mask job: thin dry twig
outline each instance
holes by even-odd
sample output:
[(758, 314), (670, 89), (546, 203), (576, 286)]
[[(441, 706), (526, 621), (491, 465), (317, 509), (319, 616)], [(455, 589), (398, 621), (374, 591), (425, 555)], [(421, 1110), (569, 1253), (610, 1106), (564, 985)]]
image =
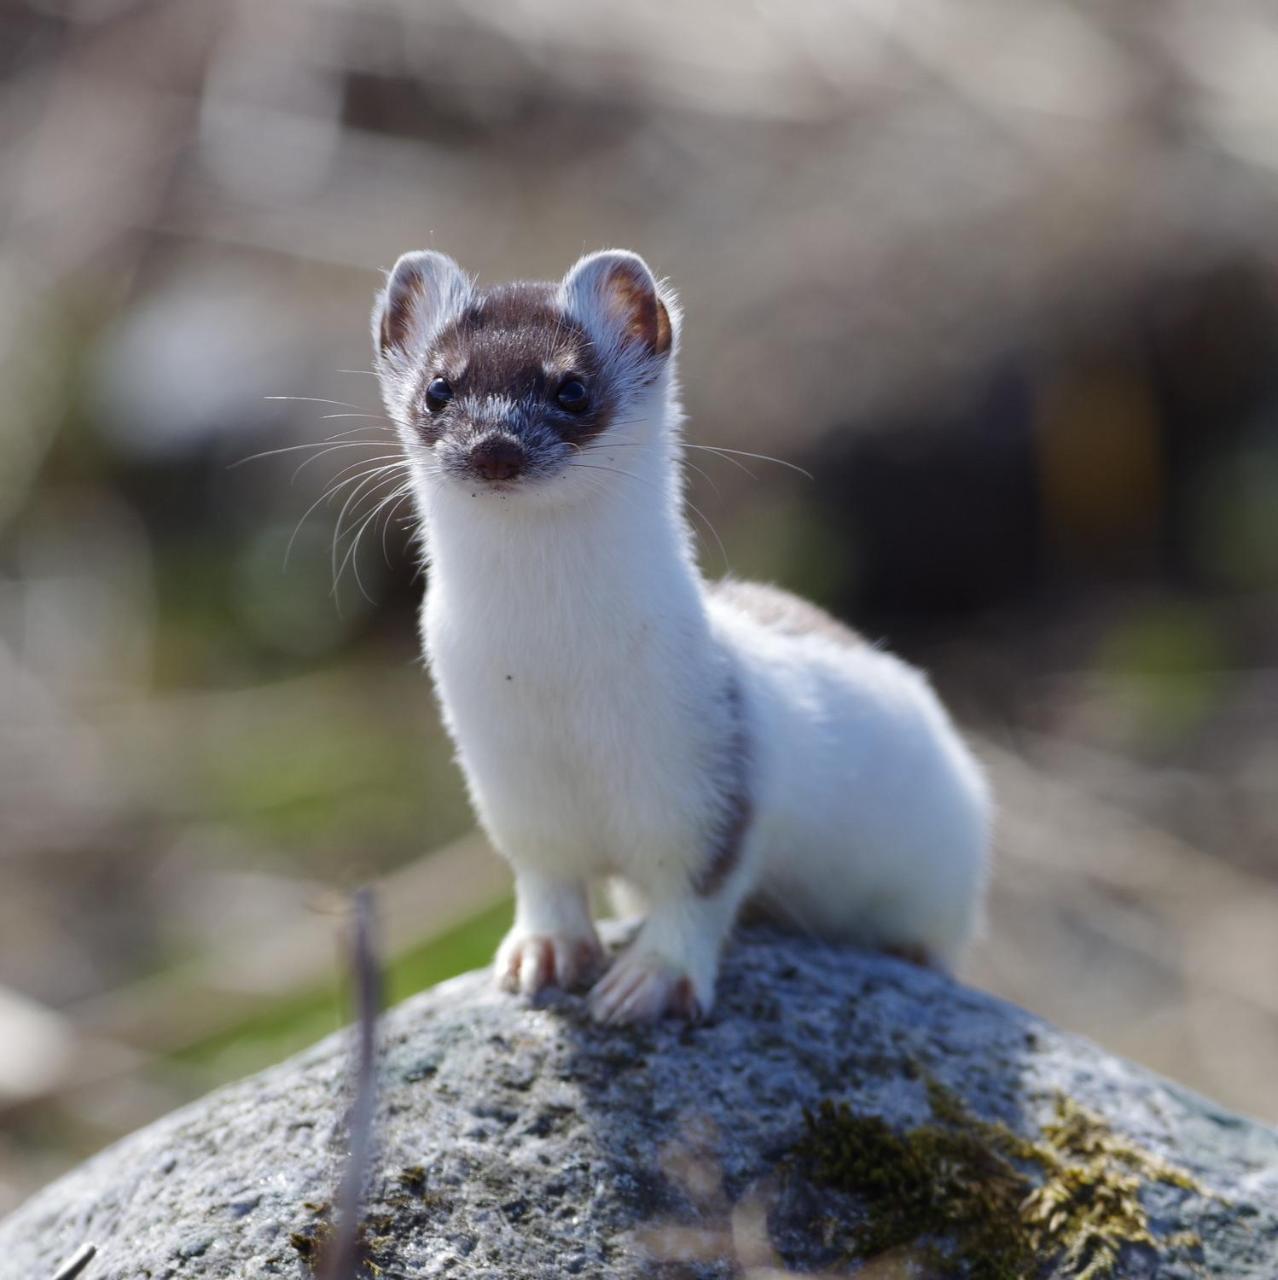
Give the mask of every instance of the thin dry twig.
[(320, 1272), (322, 1280), (355, 1280), (359, 1270), (360, 1232), (363, 1199), (371, 1159), (376, 1098), (376, 1033), (380, 1002), (380, 976), (373, 943), (373, 892), (365, 886), (355, 894), (350, 958), (356, 1007), (356, 1041), (353, 1068), (355, 1091), (348, 1122), (349, 1149), (345, 1168), (335, 1200), (335, 1231)]
[(54, 1275), (53, 1280), (72, 1280), (81, 1273), (88, 1264), (96, 1255), (97, 1250), (95, 1245), (91, 1243), (84, 1243), (76, 1253), (64, 1263)]

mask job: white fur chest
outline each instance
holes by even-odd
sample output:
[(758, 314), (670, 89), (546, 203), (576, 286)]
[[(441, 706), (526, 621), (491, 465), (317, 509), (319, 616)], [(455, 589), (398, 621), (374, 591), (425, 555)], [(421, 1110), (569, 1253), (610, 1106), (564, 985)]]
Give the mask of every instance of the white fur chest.
[[(504, 520), (498, 539), (475, 523), (505, 513), (472, 509), (439, 513), (431, 528), (434, 577), (424, 609), (425, 644), (443, 709), (479, 814), (499, 845), (536, 851), (539, 860), (565, 871), (623, 870), (634, 858), (693, 858), (706, 807), (706, 772), (715, 751), (715, 665), (696, 594), (689, 598), (668, 580), (649, 582), (628, 548), (629, 531), (600, 526), (589, 539), (564, 539), (553, 521), (534, 521), (511, 529)], [(454, 518), (472, 524), (466, 534), (451, 525)]]

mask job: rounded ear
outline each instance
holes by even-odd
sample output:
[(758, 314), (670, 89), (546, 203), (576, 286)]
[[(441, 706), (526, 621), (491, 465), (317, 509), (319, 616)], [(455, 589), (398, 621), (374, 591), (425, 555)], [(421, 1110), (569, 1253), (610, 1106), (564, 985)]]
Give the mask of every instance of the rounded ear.
[(592, 333), (605, 338), (613, 345), (652, 357), (665, 357), (674, 344), (676, 317), (671, 314), (675, 307), (673, 294), (663, 290), (644, 260), (637, 253), (621, 250), (604, 250), (583, 257), (569, 270), (561, 285), (561, 300), (566, 310), (577, 317)]
[(443, 321), (466, 307), (472, 292), (472, 283), (452, 258), (431, 250), (409, 252), (401, 256), (389, 274), (386, 288), (378, 296), (373, 313), (373, 341), (376, 354), (381, 357), (414, 356), (420, 353)]

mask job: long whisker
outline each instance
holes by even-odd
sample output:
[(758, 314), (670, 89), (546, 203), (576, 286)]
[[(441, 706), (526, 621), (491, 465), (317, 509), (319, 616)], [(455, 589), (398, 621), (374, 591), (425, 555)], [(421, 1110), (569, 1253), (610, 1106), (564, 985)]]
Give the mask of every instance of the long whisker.
[(287, 544), (282, 567), (286, 571), (293, 547), (306, 521), (315, 510), (327, 500), (331, 500), (343, 488), (350, 484), (356, 483), (361, 477), (361, 472), (329, 486), (310, 504), (297, 523)]
[[(646, 442), (638, 441), (615, 441), (611, 443), (596, 444), (583, 447), (574, 445), (579, 454), (607, 452), (610, 448), (623, 447), (632, 447), (644, 449), (652, 448)], [(717, 495), (721, 494), (720, 487), (711, 475), (703, 469), (684, 457), (678, 460), (681, 465), (689, 468), (694, 471), (706, 481)]]
[[(376, 484), (381, 477), (399, 470), (407, 465), (401, 461), (367, 469), (352, 479), (359, 481), (347, 496), (339, 513), (335, 528), (335, 542), (350, 532), (349, 527), (343, 528), (343, 524), (348, 511), (360, 498), (361, 493), (371, 484)], [(361, 517), (357, 509), (352, 515), (352, 524)]]
[(695, 443), (684, 441), (687, 447), (703, 450), (724, 455), (733, 455), (771, 462), (797, 472), (810, 480), (814, 480), (814, 476), (804, 468), (784, 459), (744, 450)]
[[(380, 440), (343, 441), (337, 444), (330, 443), (337, 437), (332, 435), (324, 440), (304, 443), (262, 451), (237, 460), (228, 464), (227, 469), (235, 469), (250, 462), (274, 456), (305, 450), (317, 450), (330, 451), (334, 448), (351, 448), (363, 446), (385, 447), (386, 441)], [(337, 436), (346, 435), (350, 432), (340, 432)], [(353, 428), (358, 431), (364, 428)]]
[[(385, 427), (365, 427), (361, 425), (331, 433), (326, 439), (333, 440), (340, 439), (355, 434), (360, 431), (369, 429), (380, 430), (385, 433), (394, 434), (391, 428)], [(351, 415), (324, 415), (339, 417)]]
[[(352, 472), (357, 472), (350, 480), (357, 480), (370, 473), (369, 468), (378, 463), (393, 463), (397, 461), (407, 466), (407, 460), (396, 454), (383, 454), (370, 458), (364, 457), (336, 472), (329, 480), (329, 486), (324, 496), (335, 495), (346, 482), (343, 478)], [(307, 464), (315, 459), (309, 459), (299, 467), (298, 472)], [(386, 467), (378, 467), (376, 471), (384, 471)], [(343, 484), (335, 484), (340, 480)]]
[(380, 509), (386, 512), (386, 516), (382, 524), (381, 543), (384, 561), (388, 568), (392, 568), (387, 543), (388, 532), (395, 517), (396, 512), (406, 499), (410, 497), (412, 492), (411, 481), (407, 481), (400, 489), (393, 492), (388, 499), (384, 501)]
[(706, 514), (689, 499), (685, 495), (684, 500), (688, 506), (705, 524), (713, 536), (718, 547), (723, 563), (725, 573), (731, 573), (731, 567), (725, 545), (717, 530)]
[[(388, 461), (403, 456), (397, 453), (375, 455), (374, 457), (362, 457), (337, 471), (331, 479), (335, 480), (360, 467), (376, 463)], [(295, 480), (300, 471), (318, 458), (324, 456), (322, 452), (307, 459), (297, 467), (290, 483)], [(378, 441), (377, 444), (384, 448), (388, 445), (388, 441)]]
[(335, 596), (341, 576), (345, 569), (347, 563), (350, 563), (360, 592), (370, 604), (375, 603), (364, 587), (360, 573), (357, 553), (360, 541), (365, 531), (381, 510), (383, 504), (379, 503), (360, 525), (335, 576), (333, 590)]
[[(340, 539), (350, 533), (350, 528), (343, 528), (347, 513), (363, 491), (371, 484), (376, 484), (382, 476), (407, 465), (402, 459), (396, 462), (364, 473), (358, 484), (348, 494), (338, 515), (332, 542), (333, 592), (336, 593), (342, 571), (349, 556), (343, 559), (341, 569), (337, 563)], [(359, 517), (356, 513), (352, 518), (352, 526)], [(359, 579), (357, 563), (355, 569), (357, 583)], [(358, 540), (357, 536), (353, 545), (357, 545)], [(361, 533), (364, 526), (360, 526)]]
[(337, 472), (333, 479), (338, 478), (360, 467), (383, 462), (393, 462), (397, 460), (407, 465), (407, 459), (397, 453), (379, 455), (372, 458), (362, 458)]
[(721, 495), (721, 489), (715, 480), (706, 471), (687, 459), (681, 459), (680, 464), (694, 471), (705, 479), (716, 495)]
[[(336, 531), (336, 540), (348, 535), (350, 531), (366, 512), (359, 505), (367, 498), (371, 498), (375, 506), (385, 500), (385, 495), (377, 493), (377, 485), (383, 478), (394, 475), (402, 469), (398, 465), (389, 465), (362, 474), (361, 483), (349, 494), (348, 505), (353, 506), (350, 522), (344, 529), (339, 526)], [(394, 491), (394, 495), (404, 490), (402, 486)], [(370, 491), (365, 494), (360, 493), (366, 488)]]
[[(797, 472), (810, 480), (815, 478), (807, 470), (785, 459), (750, 451), (683, 440), (680, 443), (683, 448), (695, 449), (718, 454), (756, 480), (755, 474), (736, 460), (737, 456), (771, 462)], [(645, 448), (651, 447), (644, 441), (610, 441), (606, 441), (588, 447), (592, 449), (600, 449), (632, 447)]]
[[(331, 478), (335, 480), (362, 466), (386, 460), (397, 455), (387, 455), (383, 454), (372, 458), (363, 457), (339, 471)], [(295, 470), (290, 480), (290, 484), (294, 483), (302, 470), (332, 450), (324, 450), (303, 461)], [(386, 442), (377, 442), (384, 447)]]
[(598, 464), (592, 464), (576, 462), (572, 462), (568, 464), (570, 468), (604, 471), (624, 476), (635, 480), (640, 483), (652, 484), (647, 478), (618, 468), (605, 466)]
[[(589, 446), (582, 452), (606, 452), (613, 449), (626, 448), (651, 449), (651, 444), (645, 441), (623, 440), (606, 440), (601, 443)], [(757, 475), (734, 457), (724, 456), (722, 460), (731, 464), (754, 480), (758, 479)], [(714, 483), (706, 472), (691, 462), (688, 458), (681, 456), (681, 451), (676, 451), (676, 460), (680, 464), (691, 468)], [(680, 444), (689, 447), (703, 447), (701, 446), (689, 446), (687, 441)]]
[[(745, 474), (752, 480), (757, 482), (758, 478), (757, 474), (743, 463), (736, 458), (725, 454), (715, 454), (722, 460), (732, 465)], [(684, 442), (685, 447), (699, 447), (692, 445), (688, 442)]]
[(360, 411), (362, 407), (351, 403), (332, 399), (302, 396), (270, 395), (263, 398), (270, 401), (286, 401), (324, 404), (352, 410)]

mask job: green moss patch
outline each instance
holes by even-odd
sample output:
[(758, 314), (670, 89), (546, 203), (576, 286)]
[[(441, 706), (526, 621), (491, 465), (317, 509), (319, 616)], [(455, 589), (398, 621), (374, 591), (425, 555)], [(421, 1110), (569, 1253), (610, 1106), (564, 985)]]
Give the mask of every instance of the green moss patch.
[(1052, 1264), (1079, 1280), (1094, 1280), (1113, 1275), (1124, 1246), (1146, 1246), (1166, 1257), (1191, 1253), (1202, 1244), (1191, 1232), (1155, 1238), (1140, 1192), (1152, 1180), (1200, 1192), (1190, 1175), (1119, 1137), (1102, 1118), (1061, 1093), (1054, 1097), (1054, 1115), (1037, 1141), (1025, 1140), (1004, 1125), (977, 1119), (953, 1093), (934, 1081), (926, 1082), (933, 1120), (902, 1134), (876, 1116), (859, 1115), (845, 1104), (826, 1101), (806, 1116), (806, 1132), (795, 1152), (798, 1165), (817, 1183), (858, 1196), (868, 1205), (866, 1222), (837, 1230), (851, 1256), (864, 1259), (904, 1248), (930, 1271), (977, 1280), (1029, 1280)]

